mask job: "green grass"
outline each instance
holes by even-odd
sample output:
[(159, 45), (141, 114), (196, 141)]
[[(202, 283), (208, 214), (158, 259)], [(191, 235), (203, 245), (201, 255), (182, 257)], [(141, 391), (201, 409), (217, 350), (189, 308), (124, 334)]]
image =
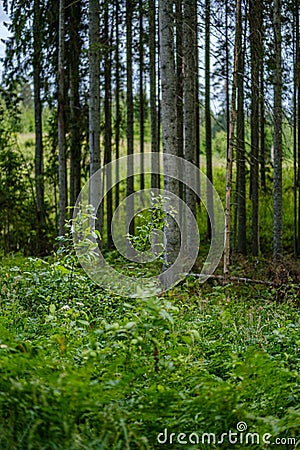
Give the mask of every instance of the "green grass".
[[(98, 449), (221, 448), (216, 445), (158, 445), (157, 436), (167, 428), (169, 433), (215, 433), (219, 436), (229, 430), (236, 431), (237, 422), (245, 421), (250, 432), (272, 433), (272, 441), (278, 437), (299, 439), (300, 423), (299, 397), (300, 393), (298, 372), (300, 367), (299, 338), (299, 299), (296, 287), (282, 288), (279, 293), (270, 288), (239, 285), (218, 286), (213, 283), (202, 285), (190, 278), (160, 297), (130, 300), (111, 295), (90, 281), (67, 253), (48, 261), (36, 259), (2, 259), (0, 275), (1, 284), (0, 351), (0, 448), (4, 450), (35, 449)], [(271, 448), (275, 446), (259, 444), (249, 448)], [(222, 448), (233, 448), (227, 441)]]

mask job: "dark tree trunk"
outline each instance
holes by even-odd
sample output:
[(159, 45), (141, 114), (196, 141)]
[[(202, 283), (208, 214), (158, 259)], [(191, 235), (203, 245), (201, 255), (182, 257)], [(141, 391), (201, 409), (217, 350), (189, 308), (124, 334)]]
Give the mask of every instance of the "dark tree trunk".
[(74, 206), (81, 189), (81, 129), (80, 122), (81, 112), (79, 92), (80, 78), (80, 71), (81, 39), (80, 34), (81, 12), (81, 0), (74, 2), (70, 0), (69, 10), (70, 45), (69, 60), (70, 97), (70, 205)]
[[(206, 0), (205, 7), (205, 126), (206, 160), (206, 174), (208, 179), (212, 184), (213, 180), (212, 157), (212, 145), (211, 122), (210, 94), (210, 38), (211, 40), (210, 31), (210, 25), (211, 5), (210, 0)], [(210, 188), (210, 184), (208, 184), (207, 189), (207, 202), (209, 210), (212, 210), (213, 206), (213, 198), (212, 193)], [(207, 225), (208, 237), (210, 240), (212, 233), (212, 225), (208, 216), (207, 221)]]
[(239, 22), (236, 29), (237, 37), (237, 87), (238, 97), (237, 120), (237, 201), (238, 223), (238, 238), (237, 251), (242, 254), (246, 255), (247, 250), (246, 247), (246, 179), (245, 134), (245, 128), (244, 123), (245, 119), (244, 114), (244, 55), (242, 37), (243, 34), (242, 29), (242, 16), (241, 3), (239, 4), (240, 10), (238, 13), (238, 18)]
[(143, 9), (143, 1), (139, 0), (139, 53), (139, 117), (140, 139), (140, 143), (141, 163), (140, 188), (142, 191), (145, 187), (144, 166), (144, 160), (143, 156), (144, 152), (144, 118), (145, 114), (144, 107), (144, 33), (143, 18), (144, 14)]
[[(119, 180), (119, 165), (118, 161), (120, 154), (120, 127), (121, 121), (120, 98), (120, 48), (119, 50), (120, 44), (119, 26), (120, 18), (120, 5), (119, 0), (116, 0), (115, 18), (116, 24), (116, 48), (115, 52), (116, 64), (115, 76), (116, 78), (115, 82), (116, 86), (115, 90), (116, 106), (115, 136), (116, 160), (116, 180)], [(115, 187), (115, 210), (119, 205), (120, 197), (119, 184), (118, 182)]]
[[(164, 183), (164, 188), (166, 192), (166, 199), (169, 191), (179, 197), (179, 188), (178, 177), (176, 177), (176, 167), (169, 155), (177, 155), (177, 128), (176, 105), (176, 80), (174, 50), (174, 21), (173, 0), (159, 0), (159, 23), (160, 45), (161, 77), (162, 99), (161, 109), (162, 117), (162, 129), (164, 160), (164, 170), (165, 174)], [(167, 216), (165, 230), (165, 266), (167, 267), (175, 261), (178, 254), (180, 243), (180, 236), (174, 220)], [(169, 204), (165, 198), (165, 207), (168, 211)]]
[[(105, 92), (104, 106), (105, 122), (105, 159), (104, 163), (105, 165), (110, 163), (112, 159), (112, 142), (111, 107), (111, 44), (109, 34), (109, 1), (105, 0), (104, 23), (104, 49), (105, 53), (104, 64)], [(111, 227), (113, 212), (113, 206), (112, 189), (109, 189), (106, 195), (106, 207), (107, 245), (108, 249), (113, 247), (113, 243)], [(112, 175), (109, 165), (106, 171), (107, 181), (109, 186), (111, 185)]]
[[(90, 176), (92, 176), (99, 171), (101, 163), (100, 154), (100, 58), (99, 54), (100, 44), (100, 19), (99, 0), (89, 0), (89, 139), (90, 161)], [(90, 203), (95, 206), (98, 202), (101, 190), (101, 181), (99, 176), (95, 176), (91, 179), (90, 188)], [(97, 217), (98, 219), (95, 225), (100, 232), (102, 231), (103, 209), (100, 207), (97, 212)]]
[[(132, 30), (133, 0), (126, 0), (126, 62), (127, 84), (127, 155), (129, 156), (134, 153), (134, 122), (133, 99), (133, 95), (132, 50)], [(134, 207), (133, 196), (127, 200), (126, 212), (127, 214), (127, 227), (129, 227), (129, 232), (132, 236), (134, 233), (134, 221), (132, 217)], [(128, 198), (134, 191), (134, 176), (127, 176), (127, 189), (126, 193)], [(132, 173), (133, 167), (129, 159), (128, 168), (128, 173)]]
[(44, 175), (43, 158), (43, 141), (42, 118), (41, 86), (42, 43), (42, 22), (40, 0), (34, 0), (33, 34), (33, 60), (34, 96), (34, 104), (35, 126), (35, 186), (36, 202), (38, 226), (39, 228), (45, 224), (44, 186), (43, 173)]
[(260, 53), (260, 35), (261, 31), (259, 27), (260, 0), (250, 0), (249, 16), (250, 30), (251, 69), (251, 189), (252, 211), (252, 252), (253, 256), (257, 256), (259, 252), (259, 125), (259, 69)]
[(65, 54), (65, 0), (59, 0), (59, 36), (58, 59), (58, 140), (59, 162), (59, 233), (61, 236), (65, 234), (65, 225), (67, 202), (67, 176), (66, 161), (65, 134), (66, 130), (65, 125), (65, 74), (64, 70)]
[(226, 182), (226, 197), (225, 220), (224, 250), (223, 272), (225, 278), (229, 275), (230, 253), (231, 245), (230, 247), (231, 229), (231, 200), (232, 178), (233, 159), (234, 137), (235, 128), (237, 111), (236, 108), (237, 75), (238, 53), (239, 50), (238, 45), (238, 38), (239, 32), (238, 27), (240, 23), (239, 14), (241, 10), (241, 0), (236, 0), (236, 29), (234, 53), (233, 84), (232, 85), (231, 114), (229, 125), (229, 142), (227, 152)]
[[(155, 3), (153, 0), (149, 0), (148, 9), (149, 7), (149, 59), (150, 81), (150, 110), (151, 144), (151, 150), (152, 154), (156, 154), (158, 151), (158, 139), (157, 120), (156, 81), (156, 32), (155, 9)], [(151, 175), (151, 188), (158, 188), (159, 184), (159, 176), (157, 175), (158, 167), (157, 159), (154, 157), (152, 161), (152, 167), (153, 171)]]
[[(196, 54), (195, 50), (197, 45), (196, 38), (196, 5), (194, 0), (184, 0), (184, 153), (185, 159), (193, 164), (196, 164), (196, 77), (197, 67)], [(186, 187), (186, 204), (196, 218), (196, 194), (190, 189)], [(189, 219), (187, 217), (187, 231), (193, 228), (189, 223)], [(186, 172), (186, 180), (191, 175)], [(212, 197), (210, 201), (212, 204)]]
[(281, 259), (283, 247), (282, 246), (282, 66), (281, 45), (282, 41), (281, 32), (281, 11), (282, 5), (281, 0), (274, 0), (274, 14), (273, 18), (274, 24), (274, 49), (275, 59), (274, 82), (274, 154), (274, 233), (273, 254), (275, 259)]

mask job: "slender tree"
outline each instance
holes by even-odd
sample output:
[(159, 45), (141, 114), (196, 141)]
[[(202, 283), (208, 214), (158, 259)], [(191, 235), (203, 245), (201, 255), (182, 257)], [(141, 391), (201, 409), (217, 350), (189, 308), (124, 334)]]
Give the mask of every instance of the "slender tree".
[[(90, 162), (90, 174), (91, 178), (90, 187), (90, 203), (95, 206), (99, 200), (101, 189), (101, 181), (98, 176), (94, 175), (99, 171), (101, 162), (100, 157), (100, 52), (100, 13), (99, 0), (89, 0), (89, 140)], [(97, 218), (96, 227), (101, 233), (102, 227), (102, 223), (103, 217), (101, 208), (99, 208), (97, 212)]]
[(239, 3), (240, 12), (238, 10), (238, 21), (236, 29), (237, 38), (237, 92), (238, 96), (237, 119), (237, 184), (236, 188), (237, 192), (238, 233), (238, 241), (237, 248), (238, 252), (245, 255), (246, 253), (246, 165), (245, 142), (245, 128), (244, 121), (245, 123), (244, 106), (244, 52), (242, 39), (243, 33), (242, 26), (242, 14), (241, 3)]
[[(210, 37), (211, 4), (210, 0), (206, 0), (205, 7), (205, 134), (206, 156), (206, 174), (208, 179), (212, 184), (213, 180), (212, 159), (212, 145), (211, 122), (210, 92), (210, 43), (211, 35)], [(213, 204), (213, 199), (210, 184), (208, 184), (207, 189), (207, 198), (208, 206), (209, 210), (212, 210)], [(212, 225), (208, 216), (207, 221), (208, 238), (211, 238), (212, 229), (211, 228)]]
[[(185, 159), (193, 164), (196, 164), (196, 107), (197, 103), (196, 90), (196, 79), (197, 67), (196, 54), (195, 50), (197, 45), (196, 38), (196, 28), (197, 24), (196, 19), (196, 4), (194, 0), (184, 0), (184, 153)], [(196, 218), (196, 195), (191, 189), (187, 188), (186, 191), (186, 204)], [(191, 229), (187, 221), (187, 230)], [(186, 177), (190, 176), (187, 172)]]
[[(119, 24), (121, 19), (120, 14), (120, 4), (119, 0), (116, 0), (115, 9), (116, 36), (115, 53), (115, 63), (116, 67), (115, 72), (115, 93), (116, 109), (115, 132), (115, 140), (116, 162), (116, 180), (120, 179), (119, 178), (119, 165), (118, 161), (120, 154), (120, 130), (121, 120), (120, 97), (120, 39)], [(120, 196), (119, 187), (119, 183), (117, 183), (115, 187), (115, 210), (119, 205), (119, 200)]]
[(260, 7), (260, 0), (250, 0), (249, 7), (250, 39), (251, 63), (251, 189), (252, 211), (252, 255), (257, 256), (259, 252), (259, 126), (259, 72), (260, 50), (260, 35), (261, 31), (259, 27), (260, 23), (259, 19)]
[[(183, 44), (183, 0), (176, 0), (176, 64), (177, 76), (176, 91), (177, 123), (177, 131), (178, 153), (179, 158), (184, 156), (184, 123), (183, 100), (183, 85), (184, 61), (183, 51), (184, 53)], [(181, 198), (184, 198), (181, 183), (180, 185)]]
[(72, 0), (68, 0), (69, 2), (68, 8), (69, 14), (69, 32), (70, 36), (69, 49), (69, 81), (70, 103), (70, 117), (69, 121), (70, 135), (70, 205), (74, 206), (81, 189), (81, 129), (80, 122), (81, 110), (79, 90), (80, 84), (80, 67), (81, 47), (82, 45), (80, 33), (82, 7), (81, 0), (75, 2)]
[(59, 162), (59, 234), (64, 236), (65, 230), (65, 224), (67, 203), (67, 180), (66, 157), (66, 148), (65, 135), (66, 131), (65, 118), (65, 73), (64, 69), (65, 59), (65, 0), (59, 0), (59, 35), (58, 58), (58, 140)]
[(35, 126), (35, 187), (36, 197), (37, 217), (39, 225), (44, 225), (45, 221), (44, 189), (44, 182), (43, 145), (42, 113), (41, 90), (42, 54), (42, 6), (39, 0), (34, 0), (33, 29), (33, 70), (34, 92), (34, 104)]
[(225, 220), (224, 249), (224, 256), (223, 267), (224, 277), (227, 277), (229, 273), (230, 257), (231, 217), (231, 201), (232, 179), (233, 159), (234, 139), (236, 119), (237, 112), (236, 107), (237, 76), (238, 58), (238, 40), (239, 32), (238, 27), (241, 22), (239, 15), (241, 11), (241, 0), (236, 0), (236, 32), (235, 36), (234, 59), (231, 107), (231, 113), (229, 125), (229, 143), (227, 151), (226, 183), (226, 197)]
[[(104, 164), (106, 165), (110, 163), (112, 158), (112, 135), (111, 112), (111, 60), (111, 44), (109, 30), (109, 1), (105, 0), (104, 9), (104, 50), (105, 54), (104, 61), (104, 72), (105, 96), (104, 103), (105, 125), (104, 139), (105, 141), (105, 159)], [(113, 212), (113, 204), (112, 189), (109, 189), (106, 195), (106, 209), (107, 247), (112, 249), (113, 245), (112, 233), (111, 228)], [(111, 185), (111, 181), (112, 175), (110, 166), (108, 166), (106, 173), (108, 185)]]
[(140, 139), (140, 143), (141, 163), (140, 188), (142, 191), (145, 187), (144, 164), (144, 160), (143, 156), (144, 152), (144, 146), (145, 132), (144, 130), (145, 126), (145, 122), (144, 87), (144, 25), (144, 21), (143, 0), (139, 0), (139, 119)]
[(296, 123), (295, 124), (295, 142), (296, 146), (295, 151), (296, 155), (295, 159), (296, 169), (296, 174), (295, 179), (297, 179), (296, 200), (297, 205), (297, 196), (298, 198), (298, 209), (296, 205), (296, 214), (295, 215), (297, 224), (296, 228), (297, 228), (295, 235), (297, 239), (297, 255), (300, 255), (300, 43), (299, 20), (299, 0), (296, 0), (296, 15), (295, 19), (296, 33), (295, 39), (296, 37), (295, 59), (296, 57), (295, 66), (295, 110), (294, 114)]
[[(174, 21), (173, 0), (159, 0), (159, 23), (160, 43), (161, 79), (162, 101), (161, 105), (162, 123), (162, 132), (164, 159), (164, 170), (165, 174), (164, 181), (164, 188), (166, 192), (166, 210), (168, 211), (169, 204), (167, 200), (168, 196), (167, 191), (179, 196), (179, 184), (175, 165), (168, 155), (177, 155), (177, 128), (176, 105), (176, 79), (174, 49)], [(165, 265), (167, 266), (175, 261), (179, 250), (180, 238), (177, 227), (174, 220), (167, 215), (165, 230), (166, 243), (165, 248)]]
[[(159, 149), (158, 145), (157, 112), (157, 102), (156, 93), (157, 93), (156, 80), (156, 19), (155, 1), (154, 3), (153, 0), (149, 0), (148, 6), (149, 16), (149, 60), (150, 82), (150, 122), (151, 144), (151, 153), (155, 156)], [(152, 165), (153, 168), (151, 176), (151, 188), (158, 188), (159, 184), (159, 177), (157, 174), (158, 168), (157, 159), (153, 156)]]
[[(134, 151), (134, 119), (133, 96), (133, 79), (132, 46), (132, 31), (133, 9), (133, 0), (126, 0), (126, 64), (127, 86), (127, 156), (133, 155)], [(126, 213), (127, 211), (127, 227), (129, 227), (129, 232), (132, 236), (134, 233), (134, 219), (131, 220), (134, 208), (133, 197), (127, 199)], [(129, 174), (133, 172), (132, 162), (129, 158), (128, 166), (127, 187), (126, 193), (128, 198), (134, 191), (134, 177)]]
[(274, 122), (274, 231), (273, 254), (275, 259), (282, 259), (282, 173), (282, 60), (281, 49), (282, 45), (281, 28), (281, 14), (282, 4), (281, 0), (274, 0), (273, 24), (274, 28), (274, 52), (275, 58), (274, 81), (274, 106), (273, 110)]

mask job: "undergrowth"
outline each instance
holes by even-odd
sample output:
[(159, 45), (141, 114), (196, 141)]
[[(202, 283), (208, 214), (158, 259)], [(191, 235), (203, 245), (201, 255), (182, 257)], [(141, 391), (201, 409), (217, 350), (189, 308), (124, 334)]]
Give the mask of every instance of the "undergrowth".
[[(297, 290), (291, 287), (279, 301), (273, 288), (262, 286), (200, 284), (191, 277), (159, 297), (134, 300), (110, 295), (88, 279), (69, 255), (62, 253), (51, 260), (31, 259), (3, 259), (0, 271), (1, 292), (0, 303), (0, 448), (4, 450), (76, 449), (136, 449), (179, 448), (193, 449), (220, 448), (273, 448), (276, 437), (283, 440), (275, 448), (297, 448), (300, 428), (300, 399), (299, 370), (300, 366), (299, 301)], [(218, 438), (230, 430), (237, 433), (237, 423), (247, 423), (247, 431), (260, 434), (260, 442), (231, 444), (228, 440), (208, 444), (209, 436), (201, 437), (205, 433), (214, 433)], [(262, 435), (270, 434), (270, 444), (262, 443)], [(185, 445), (178, 442), (183, 439), (181, 432), (191, 439)], [(193, 445), (195, 433), (199, 435), (199, 444)], [(288, 438), (296, 439), (289, 446)]]

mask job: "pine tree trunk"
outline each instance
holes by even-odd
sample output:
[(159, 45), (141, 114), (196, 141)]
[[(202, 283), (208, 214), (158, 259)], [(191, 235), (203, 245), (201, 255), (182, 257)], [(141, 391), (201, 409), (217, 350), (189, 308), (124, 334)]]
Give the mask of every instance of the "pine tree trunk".
[[(100, 176), (92, 176), (99, 171), (101, 163), (100, 154), (100, 59), (99, 55), (100, 45), (100, 19), (99, 0), (89, 0), (89, 139), (90, 161), (90, 175), (92, 177), (90, 184), (90, 203), (95, 207), (99, 201), (101, 190), (101, 183)], [(99, 207), (97, 214), (98, 221), (97, 219), (95, 226), (101, 233), (103, 216), (102, 211)]]
[(42, 47), (41, 9), (40, 0), (34, 0), (33, 34), (33, 62), (34, 94), (34, 105), (35, 127), (35, 182), (36, 202), (38, 226), (43, 226), (45, 222), (44, 188), (44, 184), (43, 175), (44, 171), (43, 162), (43, 141), (42, 118), (41, 86), (41, 79)]
[(238, 98), (237, 121), (237, 198), (238, 228), (238, 240), (237, 251), (245, 256), (247, 252), (246, 245), (246, 167), (245, 144), (245, 128), (244, 123), (245, 119), (244, 114), (244, 57), (242, 37), (242, 18), (241, 3), (239, 4), (240, 10), (238, 13), (238, 18), (239, 22), (236, 29), (237, 37), (237, 52), (238, 50), (237, 59), (238, 57), (237, 66), (237, 84)]
[[(110, 163), (112, 159), (112, 136), (111, 113), (111, 44), (109, 34), (109, 1), (105, 0), (104, 11), (104, 49), (105, 53), (104, 64), (105, 92), (104, 106), (105, 122), (105, 159), (104, 164), (106, 165)], [(113, 248), (113, 243), (111, 227), (113, 214), (113, 206), (112, 189), (109, 189), (106, 195), (106, 208), (107, 248)], [(111, 186), (112, 178), (111, 169), (109, 165), (106, 172), (108, 186)]]
[(273, 255), (275, 259), (281, 259), (283, 247), (282, 246), (282, 67), (281, 44), (282, 40), (281, 35), (281, 9), (282, 5), (281, 0), (274, 0), (274, 14), (273, 18), (274, 26), (274, 49), (275, 59), (274, 82), (274, 109), (273, 113), (274, 117), (274, 232)]
[[(166, 212), (170, 206), (167, 197), (169, 191), (179, 197), (179, 186), (176, 166), (168, 156), (171, 155), (177, 155), (177, 128), (176, 105), (176, 80), (174, 50), (174, 23), (173, 0), (159, 0), (159, 21), (160, 43), (161, 80), (162, 100), (161, 106), (162, 132), (164, 159), (164, 188), (166, 193), (165, 204)], [(165, 268), (176, 260), (178, 254), (180, 242), (180, 236), (176, 224), (168, 215), (166, 219), (165, 228)]]
[[(127, 156), (133, 155), (134, 151), (134, 122), (133, 99), (133, 95), (132, 50), (132, 30), (133, 0), (126, 0), (126, 62), (127, 84)], [(126, 213), (127, 215), (126, 220), (128, 232), (132, 235), (134, 234), (134, 220), (132, 219), (134, 207), (133, 196), (127, 199), (126, 206)], [(134, 193), (134, 176), (127, 176), (127, 189), (126, 193), (127, 197)], [(128, 174), (133, 173), (133, 163), (129, 158), (127, 168)]]
[(81, 42), (80, 31), (81, 9), (81, 4), (80, 0), (75, 2), (68, 0), (72, 3), (69, 6), (70, 16), (69, 20), (70, 46), (69, 77), (70, 81), (70, 205), (74, 206), (81, 189), (81, 133), (80, 120), (81, 112), (79, 92), (80, 76), (79, 70), (80, 66)]
[(298, 197), (297, 188), (297, 99), (298, 77), (298, 69), (299, 39), (299, 4), (298, 0), (296, 0), (294, 9), (293, 14), (293, 53), (294, 57), (293, 76), (293, 204), (294, 226), (294, 258), (296, 258), (298, 253), (298, 233), (297, 210), (297, 201)]
[(259, 18), (260, 0), (250, 0), (249, 12), (250, 32), (251, 67), (251, 189), (252, 211), (252, 252), (253, 256), (257, 256), (259, 252), (259, 126), (259, 83), (260, 39)]
[(231, 224), (231, 201), (232, 179), (234, 138), (236, 119), (237, 112), (236, 107), (237, 74), (238, 60), (238, 33), (239, 35), (238, 27), (240, 20), (239, 16), (241, 9), (241, 0), (236, 0), (236, 30), (234, 54), (233, 80), (232, 87), (231, 114), (229, 126), (229, 143), (227, 151), (226, 183), (226, 196), (225, 219), (224, 249), (223, 273), (225, 278), (229, 275), (230, 255), (230, 246)]
[[(115, 133), (116, 159), (116, 180), (119, 180), (119, 164), (118, 160), (120, 155), (120, 126), (121, 122), (120, 99), (120, 52), (119, 48), (120, 44), (119, 28), (120, 14), (120, 5), (119, 0), (116, 0), (115, 12), (116, 30), (116, 42), (115, 57), (116, 61), (115, 63), (116, 67), (115, 72), (116, 81), (115, 79), (116, 88), (115, 86), (116, 110)], [(119, 206), (120, 196), (119, 187), (119, 183), (116, 183), (115, 190), (115, 210)]]
[(298, 216), (297, 225), (297, 234), (298, 238), (297, 245), (297, 254), (300, 255), (300, 49), (299, 16), (299, 0), (296, 0), (296, 62), (296, 137), (297, 157), (298, 167), (296, 168), (297, 172), (298, 209), (296, 215)]
[[(212, 146), (211, 123), (210, 93), (210, 38), (211, 40), (210, 31), (210, 23), (211, 5), (210, 0), (206, 0), (205, 7), (205, 130), (206, 162), (206, 174), (209, 181), (213, 184), (212, 156)], [(207, 188), (207, 201), (208, 209), (211, 210), (213, 209), (213, 199), (212, 192), (210, 187), (210, 183), (208, 183)], [(208, 237), (210, 240), (212, 233), (212, 228), (213, 224), (211, 224), (209, 216), (207, 219), (207, 227)]]
[(66, 159), (65, 136), (65, 75), (64, 71), (65, 51), (65, 0), (59, 0), (59, 36), (58, 59), (58, 141), (59, 163), (59, 233), (61, 236), (65, 234), (65, 225), (67, 202), (67, 180)]
[[(197, 62), (195, 56), (195, 50), (197, 45), (196, 38), (196, 9), (194, 0), (184, 0), (184, 139), (184, 153), (185, 159), (193, 164), (196, 164), (196, 79), (195, 75), (197, 71)], [(186, 187), (186, 204), (196, 218), (196, 194), (190, 189)], [(192, 229), (187, 218), (187, 230)], [(190, 174), (186, 173), (186, 178), (188, 181)]]
[(144, 150), (144, 118), (145, 114), (144, 99), (144, 41), (143, 8), (143, 1), (139, 0), (139, 53), (139, 117), (140, 139), (140, 143), (141, 163), (140, 188), (142, 191), (145, 187), (144, 166), (144, 156), (143, 158)]
[[(177, 136), (178, 148), (177, 153), (179, 157), (184, 157), (184, 136), (183, 132), (184, 128), (183, 98), (183, 70), (185, 59), (184, 61), (183, 48), (183, 0), (176, 0), (176, 64), (177, 78), (176, 89), (177, 91), (176, 96), (177, 118)], [(183, 187), (180, 182), (180, 198), (184, 199), (183, 192)]]
[(158, 179), (160, 178), (157, 174), (158, 168), (158, 162), (156, 157), (155, 157), (158, 151), (157, 132), (157, 119), (156, 78), (156, 32), (155, 9), (155, 4), (153, 0), (149, 0), (148, 8), (149, 10), (149, 60), (150, 82), (150, 122), (151, 144), (151, 151), (153, 155), (152, 162), (151, 187), (154, 188), (158, 188), (159, 184)]

